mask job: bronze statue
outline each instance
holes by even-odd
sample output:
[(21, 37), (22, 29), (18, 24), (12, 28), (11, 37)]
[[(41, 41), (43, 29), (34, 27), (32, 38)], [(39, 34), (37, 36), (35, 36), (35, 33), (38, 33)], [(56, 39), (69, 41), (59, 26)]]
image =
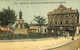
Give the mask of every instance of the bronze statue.
[(22, 13), (20, 9), (19, 15), (19, 19), (22, 19)]

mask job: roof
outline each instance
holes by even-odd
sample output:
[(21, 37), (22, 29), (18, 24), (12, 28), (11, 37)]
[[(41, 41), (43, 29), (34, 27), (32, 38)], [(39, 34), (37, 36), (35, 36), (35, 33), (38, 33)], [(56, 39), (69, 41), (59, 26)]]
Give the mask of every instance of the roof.
[(69, 13), (74, 13), (78, 12), (77, 8), (76, 10), (74, 10), (70, 7), (71, 8), (66, 8), (64, 5), (60, 4), (60, 6), (56, 9), (51, 12), (48, 13), (48, 15), (56, 14), (60, 14)]
[(56, 9), (67, 9), (64, 5), (60, 4), (60, 6)]
[[(29, 26), (40, 26), (37, 24), (32, 24)], [(43, 24), (45, 25), (41, 25), (44, 26), (48, 26), (48, 24)]]

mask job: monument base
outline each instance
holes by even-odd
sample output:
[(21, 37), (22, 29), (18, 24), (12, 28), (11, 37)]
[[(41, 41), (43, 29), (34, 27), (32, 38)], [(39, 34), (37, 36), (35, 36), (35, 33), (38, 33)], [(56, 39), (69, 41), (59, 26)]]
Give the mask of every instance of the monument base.
[(30, 34), (26, 31), (28, 30), (24, 28), (25, 29), (15, 28), (14, 33), (15, 34)]

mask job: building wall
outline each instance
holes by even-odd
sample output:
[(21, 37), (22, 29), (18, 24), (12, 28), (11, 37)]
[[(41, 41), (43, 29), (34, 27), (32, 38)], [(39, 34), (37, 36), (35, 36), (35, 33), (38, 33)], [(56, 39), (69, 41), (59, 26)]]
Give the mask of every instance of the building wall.
[[(65, 12), (63, 15), (55, 14), (57, 15), (48, 16), (48, 24), (51, 25), (51, 24), (56, 24), (56, 25), (60, 24), (61, 24), (61, 20), (63, 25), (64, 24), (71, 24), (72, 21), (75, 25), (76, 24), (78, 23), (77, 20), (78, 20), (77, 15), (79, 15), (75, 13), (73, 14), (69, 14), (69, 12), (66, 16)], [(57, 24), (55, 22), (56, 20), (57, 22)], [(67, 20), (68, 23), (66, 23)]]
[(29, 34), (30, 32), (34, 33), (38, 33), (38, 31), (39, 27), (37, 26), (30, 26), (29, 30)]
[[(75, 24), (79, 23), (79, 15), (78, 10), (74, 10), (71, 8), (66, 8), (65, 6), (61, 5), (60, 4), (59, 8), (56, 9), (51, 12), (48, 13), (48, 25), (54, 25), (52, 24), (59, 25), (61, 25), (61, 20), (63, 25), (64, 23), (66, 26), (66, 22), (67, 20), (68, 24), (71, 24), (73, 22)], [(64, 9), (64, 7), (65, 7), (65, 8)], [(61, 10), (61, 8), (62, 8), (62, 9)], [(56, 23), (57, 21), (57, 24)]]
[(48, 26), (42, 26), (41, 29), (42, 33), (47, 33), (48, 32), (47, 27)]
[(76, 30), (76, 34), (80, 34), (80, 26), (77, 26)]
[[(30, 32), (35, 33), (39, 33), (40, 31), (40, 27), (38, 26), (30, 26), (29, 31)], [(47, 31), (47, 26), (41, 26), (41, 32), (43, 33), (47, 33), (48, 29)]]
[[(52, 27), (50, 28), (54, 27), (58, 28), (57, 27), (61, 28), (60, 27), (66, 28), (66, 27), (70, 29), (72, 26), (73, 25), (75, 27), (77, 27), (77, 23), (79, 23), (79, 13), (77, 9), (67, 8), (63, 5), (61, 4), (59, 7), (51, 12), (48, 13), (48, 27)], [(57, 30), (60, 31), (60, 29)], [(48, 28), (48, 30), (49, 30), (49, 29)], [(64, 30), (65, 30), (65, 29), (64, 28)]]

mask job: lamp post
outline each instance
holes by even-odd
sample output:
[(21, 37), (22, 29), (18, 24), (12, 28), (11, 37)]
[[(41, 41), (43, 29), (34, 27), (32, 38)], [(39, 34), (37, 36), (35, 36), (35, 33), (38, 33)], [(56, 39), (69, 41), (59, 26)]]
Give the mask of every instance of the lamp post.
[(72, 40), (74, 40), (74, 28), (72, 31)]
[(60, 33), (62, 36), (63, 32), (63, 27), (60, 27)]
[(72, 36), (72, 40), (74, 40), (74, 35), (75, 31), (74, 27), (74, 23), (72, 21), (71, 26), (71, 30)]

